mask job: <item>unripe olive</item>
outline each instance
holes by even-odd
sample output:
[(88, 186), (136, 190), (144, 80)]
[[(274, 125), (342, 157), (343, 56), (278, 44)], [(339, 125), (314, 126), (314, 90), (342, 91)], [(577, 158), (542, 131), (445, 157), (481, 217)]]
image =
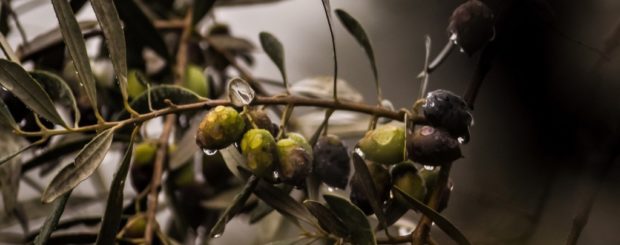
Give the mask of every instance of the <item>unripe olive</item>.
[(127, 88), (128, 96), (131, 98), (135, 98), (147, 90), (147, 88), (140, 80), (138, 76), (139, 76), (139, 72), (136, 70), (131, 70), (128, 72), (127, 83)]
[[(248, 112), (254, 123), (259, 129), (263, 129), (267, 130), (272, 133), (273, 136), (277, 135), (277, 129), (278, 127), (273, 124), (271, 120), (267, 114), (265, 110), (257, 109), (255, 109)], [(245, 121), (246, 127), (246, 131), (252, 129), (253, 125), (252, 124), (246, 116)]]
[(312, 154), (312, 149), (303, 136), (297, 134), (289, 133), (287, 138), (282, 139), (277, 142), (278, 163), (280, 178), (285, 183), (296, 186), (304, 186), (305, 180), (311, 172), (313, 159)]
[[(391, 180), (389, 171), (383, 166), (379, 164), (372, 162), (366, 162), (367, 166), (373, 181), (376, 191), (381, 203), (388, 199), (391, 185)], [(372, 208), (364, 192), (363, 187), (360, 181), (369, 181), (367, 180), (360, 180), (358, 175), (354, 175), (351, 179), (350, 184), (351, 188), (350, 197), (351, 202), (357, 206), (367, 215), (373, 214)]]
[(209, 82), (203, 71), (201, 67), (194, 65), (188, 65), (185, 72), (185, 77), (182, 86), (190, 90), (203, 97), (209, 97)]
[(200, 123), (196, 138), (197, 144), (204, 149), (217, 150), (224, 148), (238, 140), (242, 136), (245, 127), (245, 123), (242, 117), (235, 109), (231, 107), (217, 106), (217, 107), (208, 112), (207, 114)]
[(427, 192), (427, 188), (425, 184), (424, 179), (419, 175), (417, 170), (413, 163), (409, 162), (398, 163), (392, 170), (391, 173), (393, 184), (411, 197), (423, 202), (425, 198)]
[(404, 161), (405, 132), (404, 128), (392, 125), (384, 125), (367, 132), (363, 138), (358, 143), (359, 148), (363, 151), (365, 159), (384, 164), (393, 164)]
[(471, 55), (483, 47), (487, 43), (493, 39), (494, 35), (494, 16), (492, 10), (484, 3), (478, 0), (469, 0), (457, 7), (452, 14), (448, 28), (448, 31), (454, 36), (456, 44), (460, 46), (468, 55)]
[[(431, 170), (423, 169), (419, 171), (419, 175), (423, 178), (426, 184), (428, 190), (424, 200), (425, 203), (428, 203), (430, 199), (432, 194), (437, 186), (437, 182), (439, 177), (439, 170)], [(446, 185), (446, 187), (443, 191), (438, 207), (437, 211), (440, 212), (447, 208), (449, 200), (453, 187), (453, 183), (451, 179), (449, 179)]]
[(314, 171), (320, 180), (330, 186), (342, 189), (345, 189), (348, 182), (348, 177), (351, 171), (350, 160), (347, 149), (340, 139), (334, 135), (328, 135), (326, 136), (321, 136), (314, 147), (313, 151), (314, 161)]
[(146, 215), (142, 214), (138, 214), (136, 215), (131, 217), (127, 222), (121, 233), (119, 234), (122, 238), (129, 239), (142, 238), (144, 237), (144, 233), (146, 229), (147, 219)]
[[(157, 142), (152, 140), (146, 140), (146, 141), (136, 144), (134, 148), (133, 157), (133, 162), (131, 166), (131, 176), (130, 176), (132, 185), (137, 193), (141, 193), (143, 191), (148, 187), (151, 182), (154, 167), (154, 163), (156, 155), (158, 148)], [(174, 151), (175, 145), (168, 145), (168, 153)]]
[(408, 136), (407, 143), (408, 156), (413, 161), (424, 165), (439, 166), (456, 160), (462, 157), (459, 142), (444, 130), (428, 126), (424, 126), (414, 130), (416, 131)]
[(465, 101), (459, 96), (449, 91), (443, 90), (434, 90), (436, 91), (429, 92), (426, 98), (426, 101), (422, 107), (423, 112), (426, 119), (431, 125), (437, 128), (443, 128), (455, 138), (461, 138), (463, 143), (469, 142), (469, 128), (472, 124), (473, 120), (470, 110)]
[(269, 131), (262, 129), (251, 129), (245, 133), (241, 142), (241, 149), (243, 154), (247, 159), (247, 166), (255, 175), (263, 177), (270, 173), (273, 167), (273, 163), (277, 160), (276, 151), (276, 144), (275, 140)]

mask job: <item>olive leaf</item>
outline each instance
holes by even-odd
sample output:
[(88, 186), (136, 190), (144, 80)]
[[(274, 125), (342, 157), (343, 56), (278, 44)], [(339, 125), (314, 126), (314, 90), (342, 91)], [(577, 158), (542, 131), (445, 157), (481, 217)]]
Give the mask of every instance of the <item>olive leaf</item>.
[(168, 52), (167, 46), (162, 37), (154, 26), (152, 22), (145, 14), (141, 8), (136, 4), (134, 0), (114, 0), (114, 4), (116, 5), (120, 18), (125, 22), (125, 31), (133, 33), (138, 37), (140, 37), (139, 40), (131, 40), (134, 41), (141, 42), (155, 51), (160, 56), (170, 62), (172, 58)]
[(410, 209), (418, 210), (425, 215), (430, 218), (433, 222), (456, 242), (461, 245), (467, 245), (471, 244), (459, 229), (455, 226), (449, 221), (438, 213), (429, 207), (412, 197), (407, 194), (399, 188), (395, 186), (393, 190), (395, 195), (403, 200), (405, 200), (405, 204), (409, 206)]
[(123, 210), (123, 195), (125, 183), (132, 157), (134, 137), (132, 137), (128, 145), (121, 163), (113, 177), (110, 187), (110, 191), (107, 200), (107, 202), (101, 226), (97, 238), (96, 244), (112, 244), (115, 242), (116, 232), (120, 225), (121, 217)]
[(319, 202), (310, 200), (305, 200), (304, 204), (309, 211), (317, 218), (321, 227), (327, 231), (340, 237), (349, 237), (349, 232), (347, 228), (343, 222), (328, 208)]
[(73, 61), (74, 66), (80, 81), (83, 86), (87, 96), (95, 113), (98, 113), (97, 104), (97, 100), (96, 81), (92, 71), (83, 36), (81, 30), (68, 1), (64, 0), (51, 0), (57, 17), (59, 21), (60, 29), (64, 40), (70, 55)]
[(192, 25), (196, 25), (209, 11), (213, 6), (216, 1), (217, 0), (202, 0), (198, 1), (194, 1), (193, 7), (192, 20)]
[(101, 26), (108, 48), (108, 52), (115, 72), (124, 101), (127, 101), (128, 96), (127, 91), (127, 59), (125, 37), (121, 21), (113, 1), (107, 0), (91, 0), (91, 5)]
[(18, 64), (5, 60), (0, 60), (0, 85), (10, 91), (32, 110), (39, 115), (53, 123), (68, 127), (54, 107), (51, 98), (39, 84)]
[(230, 145), (230, 146), (220, 150), (220, 152), (225, 163), (227, 167), (231, 172), (233, 175), (241, 179), (243, 179), (243, 178), (239, 171), (238, 167), (242, 167), (247, 166), (246, 160), (236, 147), (234, 145)]
[(4, 35), (5, 34), (0, 33), (0, 46), (3, 52), (8, 59), (16, 63), (20, 63), (20, 62), (19, 58), (18, 58), (10, 45), (6, 39)]
[(18, 129), (18, 126), (10, 111), (4, 102), (5, 101), (0, 99), (0, 124), (8, 127), (12, 129)]
[(307, 209), (301, 204), (291, 197), (288, 193), (269, 184), (265, 182), (260, 182), (254, 192), (257, 197), (265, 202), (280, 213), (289, 218), (294, 222), (301, 220), (310, 224), (315, 224), (313, 217)]
[[(58, 47), (60, 45), (64, 45), (62, 35), (60, 27), (51, 30), (43, 33), (35, 37), (27, 43), (29, 45), (22, 45), (17, 48), (17, 56), (21, 57), (23, 61), (24, 60), (29, 60), (37, 56), (54, 47)], [(92, 36), (98, 32), (98, 22), (94, 21), (80, 21), (78, 24), (80, 28), (82, 33), (86, 37)]]
[(114, 128), (110, 128), (97, 135), (79, 152), (75, 160), (75, 162), (68, 165), (59, 172), (53, 179), (42, 195), (42, 202), (47, 203), (52, 202), (61, 195), (73, 189), (83, 181), (92, 175), (102, 162), (112, 143)]
[(67, 83), (61, 78), (53, 73), (39, 70), (36, 70), (29, 73), (42, 87), (50, 96), (53, 101), (56, 101), (65, 106), (71, 107), (73, 109), (75, 117), (74, 122), (79, 122), (81, 117), (75, 97), (71, 89)]
[(19, 159), (12, 158), (16, 153), (20, 152), (21, 145), (23, 143), (17, 135), (13, 134), (10, 130), (0, 127), (0, 158), (6, 159), (5, 164), (0, 163), (0, 189), (2, 196), (4, 210), (8, 213), (13, 213), (13, 212), (17, 205), (17, 197), (19, 189), (21, 165)]
[(55, 230), (60, 218), (64, 212), (65, 206), (70, 196), (71, 190), (62, 195), (62, 197), (54, 202), (54, 206), (51, 214), (47, 218), (40, 230), (40, 233), (36, 237), (34, 241), (34, 245), (42, 245), (47, 243), (47, 241), (54, 230)]
[[(250, 224), (254, 224), (260, 221), (274, 210), (273, 208), (263, 201), (259, 201), (256, 207), (251, 211), (250, 216)], [(276, 187), (282, 189), (284, 193), (289, 193), (293, 190), (293, 186), (289, 185), (282, 185), (284, 186)]]
[[(192, 91), (177, 85), (161, 85), (153, 87), (139, 95), (129, 104), (137, 113), (146, 113), (150, 112), (149, 103), (149, 98), (150, 96), (151, 107), (156, 110), (170, 106), (164, 101), (167, 100), (176, 105), (180, 105), (192, 103), (200, 101), (200, 96)], [(124, 110), (114, 117), (118, 119), (121, 119), (129, 117), (128, 112)]]
[(224, 231), (225, 227), (229, 220), (233, 218), (240, 210), (244, 205), (255, 189), (259, 181), (259, 178), (253, 175), (249, 179), (240, 193), (236, 195), (232, 203), (224, 212), (210, 232), (210, 237), (219, 237)]
[(200, 113), (190, 120), (190, 126), (185, 132), (181, 138), (177, 143), (176, 150), (170, 154), (169, 166), (170, 170), (176, 170), (184, 164), (188, 162), (194, 156), (196, 152), (200, 150), (196, 143), (196, 132), (198, 128), (200, 121), (206, 113)]
[(378, 74), (374, 53), (369, 39), (363, 27), (358, 21), (345, 11), (340, 9), (336, 9), (335, 11), (338, 18), (348, 31), (357, 41), (364, 49), (370, 62), (374, 78), (378, 96), (380, 99), (381, 93)]
[(262, 32), (258, 35), (263, 49), (267, 54), (272, 61), (278, 68), (280, 72), (283, 79), (285, 89), (288, 91), (288, 82), (285, 67), (284, 48), (282, 44), (276, 37), (271, 34), (267, 32)]
[(31, 158), (23, 163), (22, 173), (25, 173), (43, 164), (53, 160), (58, 159), (66, 155), (79, 150), (93, 138), (91, 135), (74, 135), (70, 136), (66, 136), (60, 140), (55, 144), (49, 147), (44, 151), (38, 155)]
[(359, 181), (357, 182), (361, 185), (363, 194), (369, 202), (370, 205), (378, 219), (380, 224), (385, 227), (387, 226), (385, 215), (383, 209), (382, 199), (377, 192), (377, 188), (374, 183), (373, 179), (367, 166), (364, 159), (356, 152), (352, 153), (353, 159), (353, 163), (355, 170), (354, 174)]
[(349, 238), (352, 244), (357, 244), (361, 245), (370, 244), (376, 244), (374, 233), (364, 213), (356, 206), (347, 200), (341, 197), (333, 195), (325, 195), (323, 196), (329, 207), (343, 222), (351, 234)]

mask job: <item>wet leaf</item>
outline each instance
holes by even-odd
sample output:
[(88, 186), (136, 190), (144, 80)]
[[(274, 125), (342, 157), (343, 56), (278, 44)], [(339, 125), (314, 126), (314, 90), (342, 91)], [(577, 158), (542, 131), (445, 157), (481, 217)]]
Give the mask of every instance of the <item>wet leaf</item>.
[[(153, 109), (156, 110), (168, 107), (168, 104), (164, 103), (166, 99), (170, 100), (173, 104), (178, 105), (193, 103), (200, 101), (200, 96), (192, 91), (177, 85), (158, 85), (160, 86), (151, 87), (151, 89), (144, 92), (135, 98), (130, 104), (133, 109), (139, 113), (146, 113), (150, 112), (149, 105), (149, 91), (150, 93), (150, 98)], [(125, 111), (123, 111), (118, 114), (117, 118), (121, 119), (126, 118), (130, 115)]]
[(376, 244), (374, 233), (364, 213), (358, 208), (346, 199), (332, 195), (324, 195), (323, 197), (331, 209), (343, 222), (350, 232), (350, 236), (349, 238), (352, 244), (364, 245), (365, 244)]
[(4, 101), (0, 99), (0, 124), (8, 127), (12, 129), (17, 129), (18, 127), (17, 123), (16, 122)]
[(265, 182), (260, 182), (254, 192), (256, 196), (268, 204), (276, 210), (287, 217), (291, 218), (293, 221), (300, 220), (304, 221), (310, 224), (314, 224), (313, 217), (307, 209), (301, 204), (291, 197), (286, 192), (271, 185)]
[(124, 188), (132, 157), (134, 138), (132, 137), (128, 145), (123, 158), (112, 180), (106, 206), (97, 239), (96, 244), (112, 244), (115, 242), (116, 232), (119, 228), (123, 209)]
[(52, 233), (55, 229), (64, 211), (66, 203), (70, 196), (71, 192), (65, 193), (62, 197), (54, 202), (53, 207), (52, 213), (48, 217), (43, 225), (39, 234), (35, 239), (34, 242), (35, 245), (42, 245), (46, 243)]
[(255, 189), (259, 181), (259, 178), (253, 175), (248, 179), (243, 189), (240, 193), (236, 195), (232, 203), (224, 212), (220, 218), (210, 232), (210, 237), (219, 237), (224, 231), (226, 225), (240, 210), (245, 204), (247, 200)]
[(169, 166), (170, 170), (175, 170), (177, 169), (194, 157), (196, 152), (200, 150), (200, 149), (196, 143), (196, 132), (199, 125), (200, 121), (194, 119), (202, 119), (205, 113), (200, 113), (193, 118), (193, 120), (190, 120), (190, 126), (185, 132), (181, 138), (176, 144), (177, 146), (175, 151), (170, 154)]
[(127, 61), (125, 37), (121, 21), (113, 1), (107, 0), (91, 0), (91, 5), (101, 26), (108, 48), (108, 52), (118, 81), (123, 98), (126, 101), (128, 97), (127, 92)]
[(74, 122), (79, 122), (81, 117), (74, 94), (68, 84), (60, 77), (50, 72), (43, 71), (37, 70), (29, 73), (43, 88), (50, 96), (52, 100), (57, 102), (65, 106), (72, 108), (75, 114)]
[[(258, 35), (263, 49), (278, 68), (282, 76), (284, 82), (287, 82), (287, 77), (285, 67), (284, 49), (282, 44), (276, 37), (271, 34), (267, 32), (262, 32)], [(284, 88), (288, 89), (287, 83)]]
[(213, 6), (216, 1), (217, 0), (201, 0), (199, 1), (194, 1), (193, 7), (192, 20), (192, 25), (196, 25), (200, 20), (204, 18), (204, 17), (209, 11)]
[(5, 60), (0, 60), (0, 85), (1, 85), (11, 92), (36, 113), (53, 123), (68, 127), (54, 107), (51, 98), (39, 84), (18, 64)]
[(305, 200), (304, 204), (308, 209), (318, 220), (322, 228), (331, 233), (336, 235), (336, 236), (345, 238), (349, 236), (349, 232), (347, 228), (341, 220), (328, 208), (319, 202), (310, 200)]
[(16, 63), (20, 63), (20, 62), (19, 58), (18, 58), (10, 45), (6, 39), (4, 34), (0, 33), (0, 46), (5, 56), (6, 57), (11, 61)]
[(225, 162), (227, 167), (231, 172), (232, 174), (241, 179), (244, 179), (241, 175), (238, 169), (238, 167), (243, 167), (247, 165), (246, 163), (246, 159), (245, 158), (234, 145), (231, 145), (221, 150), (220, 151), (221, 155)]
[(71, 153), (79, 150), (94, 137), (91, 135), (76, 135), (74, 136), (65, 136), (54, 145), (48, 148), (43, 152), (31, 158), (23, 163), (22, 172), (25, 173), (45, 163), (58, 159)]
[(125, 22), (125, 31), (133, 33), (140, 39), (135, 41), (142, 42), (147, 46), (154, 50), (157, 54), (166, 60), (171, 62), (171, 57), (169, 53), (165, 42), (151, 21), (134, 1), (135, 0), (113, 0), (116, 6), (120, 17)]
[[(250, 224), (253, 224), (258, 222), (268, 215), (269, 214), (274, 210), (273, 208), (263, 201), (259, 201), (256, 208), (254, 208), (250, 214)], [(289, 193), (293, 190), (293, 186), (289, 185), (282, 185), (284, 186), (276, 187), (282, 189), (285, 193)]]
[(244, 80), (240, 78), (232, 78), (228, 83), (228, 96), (232, 104), (239, 107), (245, 106), (250, 104), (254, 100), (255, 96), (255, 92), (248, 83)]
[(383, 205), (382, 200), (384, 199), (380, 197), (377, 191), (377, 188), (374, 183), (373, 178), (366, 164), (364, 159), (355, 151), (352, 155), (353, 159), (353, 163), (355, 170), (354, 174), (357, 179), (362, 181), (358, 181), (362, 189), (362, 191), (369, 203), (373, 210), (379, 221), (382, 225), (386, 226), (386, 219), (383, 210)]
[(435, 211), (429, 207), (412, 197), (408, 195), (400, 189), (398, 187), (394, 187), (394, 191), (397, 196), (406, 201), (406, 203), (411, 209), (418, 210), (422, 213), (428, 217), (441, 229), (456, 242), (461, 245), (466, 245), (471, 244), (458, 228), (445, 218)]
[(74, 163), (68, 165), (59, 172), (53, 179), (42, 195), (42, 202), (47, 203), (52, 202), (61, 195), (71, 190), (93, 174), (100, 165), (109, 149), (112, 142), (114, 127), (101, 133), (94, 138), (78, 153)]
[(83, 36), (81, 30), (68, 1), (64, 0), (51, 0), (54, 8), (66, 46), (73, 61), (79, 79), (94, 110), (97, 111), (97, 100), (96, 81), (92, 71)]
[(379, 90), (379, 82), (377, 69), (375, 59), (374, 53), (369, 39), (365, 31), (360, 23), (354, 18), (349, 14), (343, 10), (337, 9), (335, 11), (338, 18), (348, 31), (357, 41), (361, 45), (365, 51), (370, 62), (374, 77), (377, 90)]

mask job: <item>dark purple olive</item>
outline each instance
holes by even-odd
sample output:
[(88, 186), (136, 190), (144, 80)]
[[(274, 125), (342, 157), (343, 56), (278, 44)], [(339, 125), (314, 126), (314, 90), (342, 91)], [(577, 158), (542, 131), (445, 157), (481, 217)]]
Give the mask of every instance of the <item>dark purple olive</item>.
[(415, 130), (415, 133), (409, 135), (407, 139), (407, 147), (409, 159), (420, 164), (434, 166), (439, 166), (456, 160), (462, 157), (459, 142), (450, 135), (450, 134), (443, 130), (429, 126), (424, 126)]
[(345, 189), (348, 182), (348, 177), (351, 171), (350, 160), (347, 149), (340, 139), (334, 135), (329, 135), (325, 136), (321, 136), (317, 142), (313, 149), (314, 157), (314, 172), (323, 183), (336, 188)]
[(448, 28), (449, 33), (450, 32), (455, 43), (461, 47), (463, 51), (470, 55), (472, 55), (494, 38), (494, 18), (493, 11), (484, 3), (478, 0), (469, 0), (457, 7), (452, 14)]
[(473, 118), (468, 107), (466, 102), (459, 96), (449, 91), (443, 90), (436, 90), (428, 93), (426, 100), (422, 108), (426, 120), (433, 126), (437, 128), (442, 128), (446, 130), (455, 138), (461, 138), (463, 143), (469, 142), (469, 128), (473, 122)]

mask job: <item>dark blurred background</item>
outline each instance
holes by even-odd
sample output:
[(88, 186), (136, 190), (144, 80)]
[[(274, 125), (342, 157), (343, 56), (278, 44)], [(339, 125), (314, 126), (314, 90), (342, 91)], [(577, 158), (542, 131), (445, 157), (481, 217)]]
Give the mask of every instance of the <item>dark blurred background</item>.
[[(619, 168), (611, 163), (616, 162), (620, 105), (620, 75), (617, 68), (620, 63), (612, 49), (614, 40), (611, 34), (620, 20), (620, 1), (610, 0), (576, 1), (556, 0), (484, 1), (494, 10), (497, 20), (492, 64), (476, 101), (471, 143), (463, 147), (465, 158), (455, 163), (452, 174), (455, 185), (450, 205), (445, 214), (476, 244), (564, 244), (570, 232), (574, 216), (588, 204), (599, 182), (601, 188), (594, 200), (589, 220), (579, 240), (579, 244), (620, 244), (620, 237), (617, 233), (620, 198)], [(422, 69), (424, 60), (424, 35), (431, 36), (433, 54), (438, 53), (449, 38), (446, 29), (451, 12), (464, 1), (386, 0), (382, 1), (360, 0), (334, 0), (331, 7), (345, 9), (364, 25), (374, 45), (384, 95), (398, 107), (410, 107), (418, 92), (419, 81), (415, 78)], [(319, 1), (292, 0), (279, 3), (254, 7), (222, 9), (215, 13), (219, 21), (230, 22), (234, 32), (255, 39), (259, 31), (268, 31), (278, 36), (285, 45), (288, 70), (292, 81), (316, 75), (330, 75), (332, 70), (329, 34)], [(340, 77), (350, 82), (363, 93), (367, 101), (374, 101), (374, 89), (371, 71), (364, 53), (339, 23), (335, 23), (340, 66)], [(472, 57), (455, 51), (431, 77), (430, 90), (441, 88), (463, 94), (471, 80), (479, 60), (479, 52)], [(255, 72), (258, 76), (278, 79), (278, 72), (261, 53)], [(443, 236), (437, 229), (434, 235)]]

